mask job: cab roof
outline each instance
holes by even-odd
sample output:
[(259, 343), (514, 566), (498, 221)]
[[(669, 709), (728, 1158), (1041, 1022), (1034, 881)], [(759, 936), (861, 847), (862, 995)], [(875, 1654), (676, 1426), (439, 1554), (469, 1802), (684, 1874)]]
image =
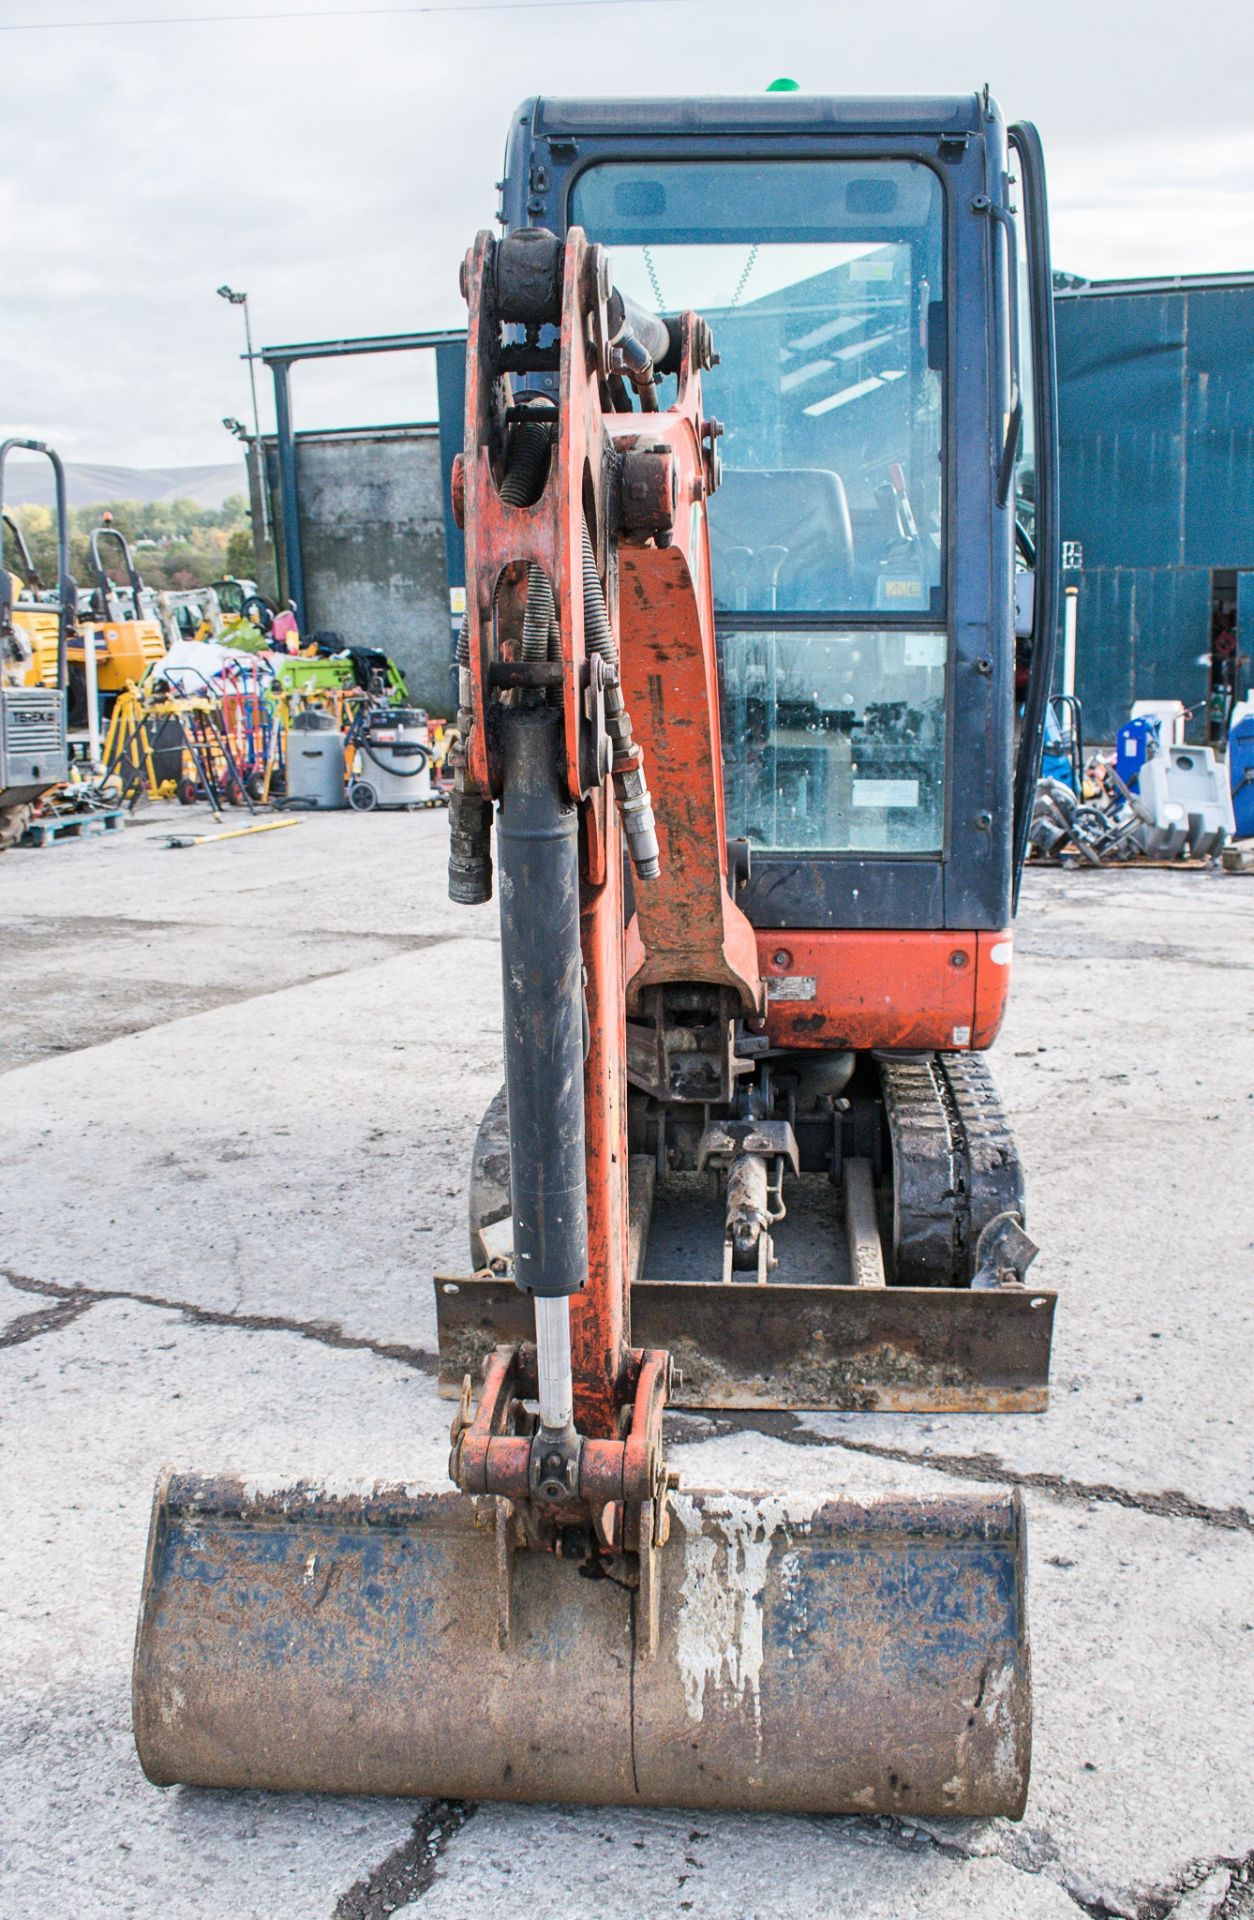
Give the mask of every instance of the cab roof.
[[(880, 97), (811, 95), (798, 91), (745, 96), (686, 98), (535, 98), (524, 103), (517, 116), (524, 125), (529, 123), (533, 137), (624, 136), (648, 137), (719, 133), (883, 132), (901, 134), (978, 134), (985, 123), (985, 95)], [(987, 110), (998, 118), (995, 104), (989, 101)]]

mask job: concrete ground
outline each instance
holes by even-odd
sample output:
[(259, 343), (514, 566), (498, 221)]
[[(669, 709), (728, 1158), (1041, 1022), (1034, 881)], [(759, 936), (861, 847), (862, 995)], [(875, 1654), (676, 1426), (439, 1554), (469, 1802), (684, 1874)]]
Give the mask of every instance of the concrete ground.
[(443, 896), (444, 817), (310, 817), (293, 829), (173, 853), (164, 835), (187, 816), (153, 808), (123, 835), (0, 859), (4, 1016), (0, 1034), (0, 1407), (5, 1518), (0, 1545), (0, 1914), (146, 1920), (461, 1920), (503, 1908), (535, 1920), (578, 1920), (621, 1907), (644, 1920), (838, 1920), (1065, 1920), (1076, 1915), (1219, 1920), (1254, 1914), (1254, 1513), (1249, 1436), (1254, 1136), (1254, 880), (1207, 873), (1032, 873), (1026, 886), (1013, 1010), (993, 1060), (1029, 1169), (1038, 1281), (1060, 1288), (1051, 1412), (1032, 1418), (857, 1416), (683, 1421), (674, 1461), (690, 1482), (906, 1489), (1022, 1485), (1029, 1505), (1037, 1716), (1032, 1793), (1023, 1823), (751, 1817), (274, 1797), (149, 1787), (130, 1745), (128, 1668), (152, 1482), (163, 1461), (443, 1478), (449, 1410), (434, 1394), (431, 1270), (463, 1267), (466, 1168), (476, 1119), (500, 1080), (494, 909), (454, 909)]

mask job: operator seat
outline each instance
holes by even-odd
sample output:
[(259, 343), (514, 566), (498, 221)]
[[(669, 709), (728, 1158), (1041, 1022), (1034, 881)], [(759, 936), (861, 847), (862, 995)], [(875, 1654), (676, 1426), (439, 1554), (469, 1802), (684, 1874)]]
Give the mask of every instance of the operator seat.
[(721, 610), (835, 610), (848, 603), (854, 563), (853, 533), (845, 486), (840, 476), (830, 469), (793, 467), (776, 469), (724, 469), (721, 486), (710, 502), (709, 518), (715, 605)]

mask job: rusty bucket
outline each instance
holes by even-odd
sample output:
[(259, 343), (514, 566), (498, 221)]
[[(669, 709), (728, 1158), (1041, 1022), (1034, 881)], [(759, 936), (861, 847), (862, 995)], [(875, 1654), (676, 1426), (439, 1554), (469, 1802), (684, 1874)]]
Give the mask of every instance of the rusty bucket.
[(1025, 1526), (1019, 1495), (858, 1500), (691, 1490), (673, 1495), (669, 1541), (645, 1561), (615, 1561), (601, 1579), (552, 1554), (514, 1550), (507, 1503), (393, 1486), (330, 1489), (171, 1474), (157, 1486), (134, 1668), (134, 1724), (140, 1759), (151, 1781), (221, 1787), (766, 1810), (1020, 1816), (1028, 1783), (1031, 1697), (1024, 1599)]

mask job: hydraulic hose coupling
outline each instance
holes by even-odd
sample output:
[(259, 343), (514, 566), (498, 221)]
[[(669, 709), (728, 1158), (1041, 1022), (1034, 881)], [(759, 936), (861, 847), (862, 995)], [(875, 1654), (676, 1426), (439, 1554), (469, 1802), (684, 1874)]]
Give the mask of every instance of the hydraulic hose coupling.
[(493, 879), (491, 844), (492, 805), (484, 795), (455, 788), (449, 795), (449, 818), (450, 836), (448, 870), (449, 897), (455, 904), (482, 905), (491, 900)]
[(655, 818), (650, 794), (640, 764), (613, 770), (613, 781), (634, 873), (642, 881), (660, 877), (660, 858)]

